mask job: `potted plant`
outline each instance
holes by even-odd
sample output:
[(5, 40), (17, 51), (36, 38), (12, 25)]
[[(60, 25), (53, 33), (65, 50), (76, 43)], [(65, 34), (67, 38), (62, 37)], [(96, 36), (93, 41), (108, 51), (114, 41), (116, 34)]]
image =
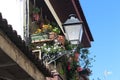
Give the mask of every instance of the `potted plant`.
[(40, 14), (39, 16), (40, 10), (38, 7), (34, 7), (36, 8), (33, 8), (32, 15), (33, 21), (38, 21), (40, 18)]

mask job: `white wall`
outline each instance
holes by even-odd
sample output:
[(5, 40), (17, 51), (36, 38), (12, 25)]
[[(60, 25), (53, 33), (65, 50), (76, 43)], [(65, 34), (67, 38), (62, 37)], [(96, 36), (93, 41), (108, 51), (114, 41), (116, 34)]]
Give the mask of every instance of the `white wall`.
[(7, 19), (9, 25), (10, 24), (11, 24), (13, 28), (13, 29), (17, 31), (18, 35), (22, 35), (21, 36), (23, 40), (23, 0), (0, 0), (0, 11), (2, 14), (3, 18)]

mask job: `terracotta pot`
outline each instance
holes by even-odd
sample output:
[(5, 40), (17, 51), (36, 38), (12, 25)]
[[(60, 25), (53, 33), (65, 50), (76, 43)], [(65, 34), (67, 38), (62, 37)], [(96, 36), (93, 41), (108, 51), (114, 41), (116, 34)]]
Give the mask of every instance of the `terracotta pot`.
[(33, 21), (37, 21), (41, 18), (40, 17), (38, 13), (34, 13), (33, 16)]
[(57, 41), (58, 40), (63, 46), (65, 42), (65, 37), (61, 35), (58, 35)]

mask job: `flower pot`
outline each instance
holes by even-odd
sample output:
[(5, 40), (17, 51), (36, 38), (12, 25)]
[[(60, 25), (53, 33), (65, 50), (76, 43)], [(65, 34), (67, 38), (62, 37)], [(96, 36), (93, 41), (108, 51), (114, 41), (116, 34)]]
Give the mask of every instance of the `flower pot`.
[(57, 36), (58, 35), (54, 32), (49, 32), (49, 39), (55, 39)]
[(33, 16), (33, 21), (39, 21), (40, 17), (38, 13), (34, 13)]
[(40, 35), (42, 34), (37, 33), (39, 34), (32, 34), (31, 37), (32, 43), (37, 42), (38, 42), (48, 39), (48, 35), (46, 34)]
[(57, 39), (63, 46), (65, 43), (65, 37), (61, 35), (58, 35)]

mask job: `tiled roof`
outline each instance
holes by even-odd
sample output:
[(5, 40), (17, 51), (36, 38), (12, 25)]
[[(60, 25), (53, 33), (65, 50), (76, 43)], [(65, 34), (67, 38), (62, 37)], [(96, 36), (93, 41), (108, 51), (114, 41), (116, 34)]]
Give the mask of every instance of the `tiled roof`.
[(50, 71), (50, 70), (46, 68), (46, 67), (41, 60), (36, 59), (35, 55), (32, 54), (32, 49), (31, 51), (27, 45), (26, 47), (26, 44), (24, 40), (22, 40), (20, 35), (17, 35), (17, 32), (14, 30), (13, 30), (11, 25), (8, 25), (7, 20), (2, 18), (2, 14), (0, 12), (0, 29), (2, 30), (5, 35), (7, 35), (8, 38), (18, 47), (29, 60), (36, 65), (36, 67), (41, 71), (39, 72), (43, 72), (41, 73), (47, 77), (52, 77), (53, 76)]

